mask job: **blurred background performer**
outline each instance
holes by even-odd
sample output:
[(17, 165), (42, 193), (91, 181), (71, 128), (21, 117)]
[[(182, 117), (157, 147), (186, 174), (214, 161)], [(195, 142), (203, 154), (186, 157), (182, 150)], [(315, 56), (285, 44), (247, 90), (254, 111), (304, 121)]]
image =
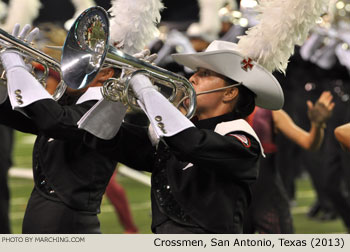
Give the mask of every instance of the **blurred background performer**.
[(253, 233), (257, 232), (262, 233), (294, 233), (292, 217), (289, 204), (289, 199), (282, 182), (278, 168), (276, 164), (276, 157), (279, 147), (276, 143), (276, 132), (283, 134), (304, 149), (314, 151), (319, 149), (323, 141), (325, 125), (330, 116), (334, 106), (332, 102), (332, 96), (330, 92), (323, 92), (314, 106), (310, 101), (308, 104), (308, 113), (311, 126), (309, 131), (305, 131), (296, 125), (286, 112), (282, 110), (275, 111), (271, 111), (257, 107), (248, 120), (260, 139), (267, 157), (260, 160), (259, 175), (257, 181), (252, 187), (252, 203), (249, 207), (247, 216), (245, 217), (244, 228), (244, 233)]
[[(249, 209), (249, 214), (246, 219), (245, 228), (245, 232), (276, 233), (293, 233), (293, 227), (288, 201), (284, 186), (281, 180), (279, 168), (285, 169), (287, 165), (285, 161), (291, 159), (284, 159), (282, 164), (277, 163), (276, 157), (282, 152), (288, 152), (288, 146), (281, 145), (275, 140), (276, 131), (282, 133), (306, 149), (316, 149), (320, 147), (323, 137), (323, 133), (324, 129), (322, 124), (313, 122), (311, 127), (309, 133), (296, 126), (287, 114), (283, 111), (274, 111), (271, 113), (257, 108), (257, 112), (252, 114), (253, 127), (258, 133), (258, 137), (263, 136), (261, 140), (263, 145), (267, 143), (267, 158), (263, 159), (257, 183), (253, 187), (253, 196), (252, 205)], [(237, 18), (228, 33), (233, 32), (238, 28), (242, 31), (253, 25), (257, 25), (260, 20), (265, 18), (265, 22), (269, 22), (270, 16), (272, 24), (276, 18), (271, 14), (261, 13), (260, 8), (256, 9), (258, 1), (252, 0), (241, 1), (241, 15), (232, 11), (227, 10), (226, 15)], [(330, 115), (329, 113), (333, 108), (334, 104), (330, 103), (324, 94), (321, 99), (326, 105), (323, 116), (324, 120), (328, 119)], [(284, 19), (283, 14), (290, 18), (293, 12), (298, 13), (299, 10), (295, 8), (285, 11), (281, 11), (280, 16), (277, 20)], [(277, 9), (285, 10), (284, 6), (278, 6), (277, 1), (274, 6)], [(318, 109), (321, 117), (320, 106), (310, 107), (313, 110)], [(289, 98), (286, 94), (286, 103), (290, 104)], [(228, 36), (224, 39), (235, 39), (231, 36)], [(298, 84), (298, 78), (294, 78), (296, 83), (294, 85)], [(262, 191), (267, 192), (266, 194), (261, 194)], [(295, 166), (290, 167), (295, 171)], [(270, 36), (274, 39), (278, 36)], [(289, 66), (286, 72), (289, 73)], [(270, 8), (272, 13), (274, 8)], [(332, 97), (328, 93), (327, 97)], [(291, 33), (290, 37), (294, 36)], [(281, 83), (283, 88), (283, 81)]]
[(124, 189), (121, 184), (117, 182), (116, 174), (117, 176), (117, 169), (113, 174), (110, 180), (106, 189), (105, 195), (106, 195), (113, 206), (120, 223), (124, 230), (124, 233), (129, 234), (131, 234), (138, 233), (138, 229), (133, 219), (129, 204), (126, 193)]
[[(325, 130), (325, 143), (318, 152), (313, 153), (295, 152), (290, 149), (289, 153), (285, 151), (280, 163), (284, 164), (286, 160), (291, 160), (293, 171), (297, 166), (307, 170), (317, 195), (317, 201), (309, 211), (308, 216), (322, 220), (332, 220), (340, 213), (347, 221), (345, 226), (349, 227), (348, 207), (345, 199), (349, 193), (346, 185), (349, 172), (348, 165), (349, 161), (347, 155), (341, 149), (334, 137), (334, 131), (336, 127), (349, 121), (349, 102), (350, 86), (347, 62), (347, 39), (349, 32), (349, 12), (345, 6), (349, 6), (349, 1), (333, 1), (329, 11), (312, 31), (309, 38), (291, 60), (285, 79), (279, 78), (283, 86), (287, 99), (284, 108), (302, 128), (307, 129), (305, 107), (306, 100), (315, 100), (323, 91), (328, 90), (332, 92), (335, 104), (334, 113)], [(288, 182), (287, 185), (291, 185), (292, 174), (286, 174), (284, 169), (280, 170)], [(295, 157), (301, 158), (295, 165)], [(284, 146), (290, 146), (289, 142), (284, 142)], [(290, 186), (286, 187), (290, 193)]]
[[(332, 77), (330, 87), (333, 90), (336, 104), (334, 115), (329, 125), (325, 146), (324, 165), (322, 172), (325, 178), (323, 188), (331, 201), (337, 214), (341, 217), (347, 232), (350, 233), (350, 170), (349, 166), (350, 160), (348, 153), (341, 151), (341, 147), (336, 140), (333, 133), (335, 128), (350, 121), (350, 103), (349, 56), (350, 32), (349, 23), (350, 21), (349, 1), (335, 1), (329, 13), (329, 20), (324, 19), (324, 23), (320, 25), (320, 30), (315, 30), (314, 35), (318, 33), (319, 42), (321, 39), (321, 44), (315, 43), (309, 56), (304, 57), (328, 73), (333, 72), (333, 74), (326, 77)], [(326, 25), (325, 29), (321, 28)]]

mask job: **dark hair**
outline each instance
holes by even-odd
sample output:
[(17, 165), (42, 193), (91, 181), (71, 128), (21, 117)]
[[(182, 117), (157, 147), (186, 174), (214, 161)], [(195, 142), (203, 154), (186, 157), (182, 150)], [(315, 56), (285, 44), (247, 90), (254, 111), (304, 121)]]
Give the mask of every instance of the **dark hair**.
[[(256, 96), (254, 92), (253, 92), (243, 85), (241, 85), (237, 86), (238, 90), (239, 90), (238, 99), (234, 108), (232, 112), (237, 119), (244, 118), (245, 118), (251, 114), (254, 110), (255, 106), (255, 98)], [(225, 78), (227, 85), (231, 85), (237, 83), (239, 82), (229, 79), (227, 77)]]

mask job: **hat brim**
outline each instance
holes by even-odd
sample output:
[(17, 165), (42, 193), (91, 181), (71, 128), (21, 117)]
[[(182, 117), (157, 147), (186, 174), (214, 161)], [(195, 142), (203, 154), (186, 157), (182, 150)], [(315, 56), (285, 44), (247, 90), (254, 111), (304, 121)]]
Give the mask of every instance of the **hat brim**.
[(255, 102), (257, 106), (272, 110), (277, 110), (282, 108), (284, 103), (284, 98), (282, 89), (276, 78), (268, 71), (256, 62), (252, 61), (253, 67), (245, 71), (242, 67), (241, 63), (245, 58), (237, 52), (230, 50), (216, 50), (214, 51), (202, 52), (191, 54), (173, 54), (172, 56), (177, 63), (184, 65), (194, 70), (201, 68), (208, 69), (223, 75), (229, 78), (240, 82), (249, 89), (256, 94), (256, 98)]

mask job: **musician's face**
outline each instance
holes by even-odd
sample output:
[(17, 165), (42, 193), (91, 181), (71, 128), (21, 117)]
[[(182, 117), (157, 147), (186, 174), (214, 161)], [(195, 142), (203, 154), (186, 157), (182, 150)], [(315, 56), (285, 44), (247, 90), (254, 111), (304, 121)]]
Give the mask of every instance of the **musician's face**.
[[(50, 95), (52, 95), (54, 94), (59, 83), (59, 81), (57, 79), (50, 76), (46, 79), (46, 89)], [(67, 87), (65, 92), (68, 94), (73, 95), (79, 92), (80, 94), (81, 90), (75, 90), (69, 87)]]
[[(220, 113), (222, 107), (225, 103), (225, 94), (228, 90), (221, 90), (223, 91), (212, 92), (214, 93), (202, 94), (197, 96), (197, 107), (196, 114), (199, 119), (211, 118), (210, 117), (216, 116)], [(190, 81), (194, 88), (197, 94), (200, 92), (205, 91), (221, 88), (227, 86), (227, 84), (223, 76), (213, 71), (202, 68), (199, 68), (197, 72), (191, 76)]]

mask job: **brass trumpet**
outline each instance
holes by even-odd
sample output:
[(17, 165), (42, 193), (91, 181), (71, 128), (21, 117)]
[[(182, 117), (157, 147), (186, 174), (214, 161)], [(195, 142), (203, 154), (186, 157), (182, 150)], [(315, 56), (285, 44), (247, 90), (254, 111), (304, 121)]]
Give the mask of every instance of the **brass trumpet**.
[(186, 115), (189, 119), (194, 115), (196, 106), (196, 94), (190, 82), (184, 77), (136, 58), (121, 51), (109, 45), (109, 20), (106, 11), (100, 7), (92, 7), (83, 12), (76, 20), (68, 33), (63, 49), (61, 65), (63, 79), (68, 86), (74, 89), (78, 89), (86, 87), (95, 77), (100, 70), (102, 66), (116, 68), (121, 70), (121, 75), (117, 78), (113, 78), (104, 83), (102, 94), (106, 98), (115, 101), (121, 101), (133, 109), (139, 109), (135, 96), (129, 86), (129, 81), (133, 75), (141, 72), (150, 77), (151, 81), (160, 88), (160, 92), (164, 95), (168, 93), (168, 100), (178, 107), (184, 100), (188, 99), (189, 101), (186, 107)]
[[(44, 72), (42, 76), (37, 76), (33, 71), (32, 73), (45, 88), (46, 86), (46, 79), (48, 76), (50, 68), (58, 72), (61, 76), (61, 80), (56, 89), (53, 95), (52, 94), (53, 99), (57, 101), (64, 93), (66, 89), (66, 85), (64, 84), (60, 68), (60, 63), (53, 58), (46, 54), (32, 47), (23, 41), (11, 35), (4, 31), (5, 30), (0, 29), (0, 48), (11, 48), (11, 50), (15, 50), (21, 53), (24, 57), (26, 61), (34, 61), (40, 63), (44, 68)], [(0, 75), (2, 80), (6, 81), (5, 72)]]

